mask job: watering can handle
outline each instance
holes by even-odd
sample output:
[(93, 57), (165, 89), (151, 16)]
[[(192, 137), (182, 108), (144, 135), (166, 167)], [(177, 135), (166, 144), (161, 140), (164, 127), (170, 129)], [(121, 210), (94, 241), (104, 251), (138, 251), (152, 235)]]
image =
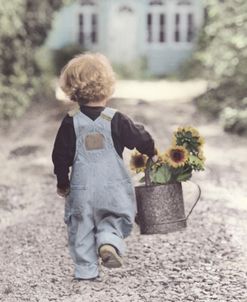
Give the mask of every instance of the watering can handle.
[(193, 210), (197, 204), (201, 196), (201, 187), (196, 183), (192, 181), (188, 181), (191, 183), (197, 186), (198, 190), (198, 195), (195, 202), (194, 203), (191, 209), (187, 215), (186, 216), (185, 220), (187, 220), (191, 214)]
[(145, 184), (146, 186), (150, 186), (151, 185), (150, 172), (151, 167), (153, 163), (152, 157), (151, 159), (150, 157), (147, 161), (145, 172)]
[[(197, 204), (201, 196), (201, 190), (200, 186), (196, 183), (192, 181), (188, 181), (191, 183), (192, 183), (197, 186), (198, 190), (198, 195), (195, 202), (194, 203), (188, 214), (187, 214), (185, 218), (173, 221), (163, 222), (165, 223), (158, 223), (161, 224), (166, 224), (178, 222), (185, 221), (187, 221), (192, 212)], [(151, 185), (150, 172), (151, 167), (153, 162), (151, 158), (149, 158), (147, 162), (147, 167), (145, 171), (145, 182), (146, 186), (150, 186)]]

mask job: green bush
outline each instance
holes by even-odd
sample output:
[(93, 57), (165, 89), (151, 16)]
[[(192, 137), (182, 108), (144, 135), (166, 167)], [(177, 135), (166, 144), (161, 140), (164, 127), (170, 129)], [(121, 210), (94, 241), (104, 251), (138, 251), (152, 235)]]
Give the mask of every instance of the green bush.
[[(200, 38), (198, 48), (194, 55), (194, 59), (192, 65), (201, 66), (201, 68), (198, 72), (209, 80), (213, 86), (203, 95), (196, 99), (196, 103), (199, 108), (215, 116), (221, 115), (225, 116), (228, 111), (224, 111), (227, 106), (239, 113), (234, 115), (234, 119), (241, 124), (241, 128), (247, 126), (246, 115), (239, 114), (246, 106), (244, 99), (246, 95), (247, 67), (247, 38), (246, 34), (247, 30), (247, 2), (244, 0), (229, 0), (225, 1), (217, 0), (205, 0), (205, 4), (207, 9), (207, 19)], [(246, 131), (240, 131), (235, 127), (229, 127), (229, 117), (223, 118), (224, 128), (228, 131), (232, 131), (238, 133), (246, 133)]]
[(144, 56), (143, 56), (139, 58), (130, 63), (126, 64), (113, 64), (113, 68), (116, 73), (120, 79), (145, 79), (150, 77), (150, 75), (148, 73), (147, 58)]
[(236, 133), (240, 135), (247, 135), (247, 109), (243, 110), (240, 110), (229, 107), (226, 107), (222, 112), (220, 117), (225, 131), (230, 132)]
[(61, 70), (68, 61), (74, 57), (74, 56), (83, 52), (87, 50), (85, 49), (83, 49), (81, 45), (77, 44), (69, 44), (60, 49), (54, 50), (52, 52), (52, 63), (55, 75), (59, 75)]
[(39, 89), (44, 89), (42, 86), (44, 76), (36, 60), (36, 52), (43, 44), (51, 27), (53, 12), (59, 8), (65, 1), (61, 0), (13, 0), (11, 1), (2, 1), (0, 8), (0, 68), (1, 72), (0, 77), (0, 118), (8, 119), (12, 117), (17, 117), (25, 110), (30, 103), (39, 93)]

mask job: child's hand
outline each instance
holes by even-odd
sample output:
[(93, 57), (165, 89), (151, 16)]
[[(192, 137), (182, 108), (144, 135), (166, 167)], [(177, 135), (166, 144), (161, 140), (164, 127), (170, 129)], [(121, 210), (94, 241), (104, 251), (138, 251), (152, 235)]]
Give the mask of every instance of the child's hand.
[(155, 148), (154, 153), (156, 155), (152, 156), (151, 160), (152, 158), (153, 163), (156, 163), (157, 162), (159, 158), (158, 157), (158, 150), (159, 149)]
[(154, 163), (156, 163), (158, 160), (158, 155), (155, 155), (151, 158)]
[(58, 196), (62, 197), (62, 198), (66, 197), (69, 193), (70, 191), (69, 187), (64, 189), (58, 188), (57, 187), (57, 192)]

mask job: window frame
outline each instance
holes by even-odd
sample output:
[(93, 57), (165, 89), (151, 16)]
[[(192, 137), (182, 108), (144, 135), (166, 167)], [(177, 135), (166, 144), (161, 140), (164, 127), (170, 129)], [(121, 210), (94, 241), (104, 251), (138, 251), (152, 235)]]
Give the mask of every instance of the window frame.
[[(98, 7), (95, 5), (86, 5), (86, 4), (82, 6), (80, 5), (78, 10), (76, 14), (77, 18), (77, 22), (76, 39), (77, 43), (83, 47), (93, 47), (98, 45), (99, 43), (99, 39), (100, 35), (99, 30), (100, 15), (98, 11)], [(82, 18), (83, 22), (81, 25), (81, 19)], [(93, 21), (94, 17), (96, 19)]]
[[(195, 1), (191, 0), (177, 0), (177, 1), (173, 3), (172, 12), (171, 40), (170, 42), (173, 47), (182, 46), (180, 47), (186, 48), (190, 48), (194, 46), (196, 27), (196, 13), (197, 11)], [(179, 41), (176, 41), (176, 26), (177, 28), (176, 21), (176, 15), (179, 14), (180, 16), (180, 23), (179, 27), (180, 27), (179, 33), (180, 37), (179, 36)], [(191, 15), (192, 17), (192, 26), (191, 33), (192, 37), (189, 42), (188, 38), (189, 24), (188, 16)]]
[[(149, 4), (147, 10), (145, 14), (145, 26), (146, 30), (145, 33), (145, 37), (146, 45), (149, 47), (162, 47), (169, 42), (167, 40), (168, 34), (168, 27), (167, 25), (168, 15), (166, 10), (167, 6), (165, 2), (166, 1), (162, 1), (162, 4)], [(163, 16), (163, 32), (161, 29), (161, 16)], [(148, 21), (150, 15), (151, 17), (151, 23), (150, 25)], [(161, 41), (161, 34), (163, 34), (163, 37), (164, 41)]]

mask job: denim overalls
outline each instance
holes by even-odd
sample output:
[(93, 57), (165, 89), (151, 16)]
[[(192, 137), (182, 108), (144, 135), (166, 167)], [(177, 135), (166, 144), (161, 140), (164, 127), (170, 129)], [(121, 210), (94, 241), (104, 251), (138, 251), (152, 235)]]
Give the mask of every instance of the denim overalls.
[(66, 199), (65, 208), (65, 222), (68, 227), (68, 236), (70, 252), (75, 265), (75, 278), (93, 278), (98, 276), (98, 250), (101, 245), (106, 244), (110, 244), (117, 248), (119, 254), (123, 255), (125, 247), (123, 239), (130, 234), (133, 224), (136, 211), (136, 206), (134, 189), (128, 172), (125, 167), (122, 159), (115, 150), (111, 133), (111, 120), (115, 114), (116, 110), (106, 107), (95, 121), (92, 120), (80, 111), (73, 115), (73, 120), (76, 137), (76, 150), (70, 180), (70, 193)]

